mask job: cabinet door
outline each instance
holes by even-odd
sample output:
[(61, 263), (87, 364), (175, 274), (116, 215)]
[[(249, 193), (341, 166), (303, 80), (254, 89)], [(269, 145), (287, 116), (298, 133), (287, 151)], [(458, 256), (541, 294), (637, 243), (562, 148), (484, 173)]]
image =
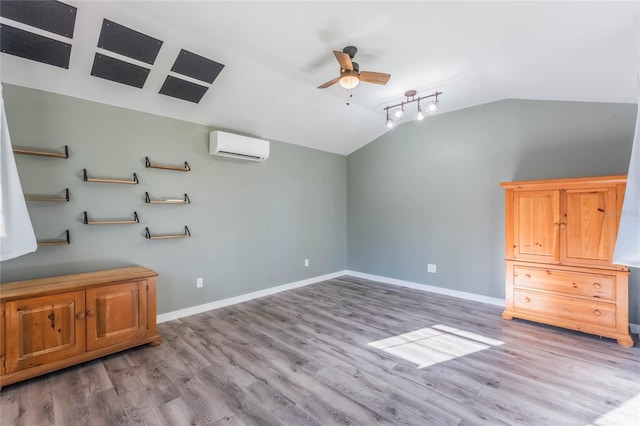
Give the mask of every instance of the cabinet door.
[(579, 264), (587, 264), (591, 266), (610, 266), (616, 239), (617, 228), (616, 195), (615, 187), (594, 189), (566, 190), (563, 202), (563, 217), (561, 229), (561, 259), (562, 263)]
[(86, 290), (87, 304), (87, 350), (92, 350), (142, 337), (147, 334), (147, 293), (146, 280), (93, 288)]
[(5, 375), (5, 368), (6, 362), (4, 346), (5, 348), (5, 336), (4, 317), (5, 307), (3, 302), (0, 302), (0, 308), (1, 312), (0, 317), (0, 375)]
[(83, 353), (85, 349), (84, 344), (85, 323), (84, 318), (84, 291), (76, 291), (62, 294), (31, 298), (6, 302), (5, 311), (6, 337), (6, 372), (9, 373), (66, 358), (74, 355)]
[(542, 191), (515, 191), (513, 213), (514, 217), (513, 230), (513, 255), (515, 259), (543, 262), (557, 262), (559, 258), (559, 239), (560, 191), (554, 190)]

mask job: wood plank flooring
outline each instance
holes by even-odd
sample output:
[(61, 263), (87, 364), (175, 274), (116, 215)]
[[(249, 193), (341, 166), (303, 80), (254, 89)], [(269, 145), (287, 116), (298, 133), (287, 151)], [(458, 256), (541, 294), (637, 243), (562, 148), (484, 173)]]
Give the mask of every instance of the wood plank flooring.
[(519, 320), (503, 321), (498, 307), (347, 277), (343, 277), (159, 325), (163, 343), (157, 347), (144, 346), (3, 388), (0, 394), (0, 420), (2, 425), (113, 425), (136, 424), (165, 425), (328, 425), (346, 424), (431, 425), (640, 425), (640, 347), (622, 348), (612, 340)]

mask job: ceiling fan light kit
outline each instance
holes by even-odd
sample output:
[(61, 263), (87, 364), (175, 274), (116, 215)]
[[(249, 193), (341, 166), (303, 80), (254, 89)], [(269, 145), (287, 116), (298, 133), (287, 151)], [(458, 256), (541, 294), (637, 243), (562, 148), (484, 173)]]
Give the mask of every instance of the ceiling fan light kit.
[(341, 76), (339, 81), (339, 85), (345, 89), (349, 90), (354, 88), (358, 85), (360, 81), (357, 75), (354, 71), (344, 71)]
[(387, 106), (383, 108), (386, 114), (386, 121), (385, 123), (388, 128), (394, 127), (395, 123), (403, 117), (404, 113), (404, 106), (417, 101), (417, 111), (415, 117), (416, 120), (421, 121), (425, 118), (425, 113), (420, 104), (421, 101), (429, 98), (435, 98), (428, 102), (425, 108), (427, 114), (434, 114), (438, 109), (439, 105), (438, 96), (443, 93), (437, 91), (429, 95), (416, 97), (417, 92), (414, 90), (409, 90), (405, 92), (406, 101), (405, 100), (397, 104)]

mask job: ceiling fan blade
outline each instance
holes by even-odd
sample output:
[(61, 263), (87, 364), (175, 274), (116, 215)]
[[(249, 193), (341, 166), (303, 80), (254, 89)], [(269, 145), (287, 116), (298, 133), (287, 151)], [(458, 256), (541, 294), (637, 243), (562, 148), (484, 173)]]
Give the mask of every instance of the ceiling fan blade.
[(376, 72), (362, 71), (360, 73), (360, 80), (364, 82), (373, 83), (375, 84), (386, 85), (389, 80), (391, 76), (390, 74)]
[(317, 87), (320, 89), (326, 88), (336, 83), (340, 80), (341, 77), (339, 76)]
[(350, 56), (343, 52), (335, 51), (333, 52), (340, 65), (341, 69), (352, 71), (353, 71), (353, 65)]

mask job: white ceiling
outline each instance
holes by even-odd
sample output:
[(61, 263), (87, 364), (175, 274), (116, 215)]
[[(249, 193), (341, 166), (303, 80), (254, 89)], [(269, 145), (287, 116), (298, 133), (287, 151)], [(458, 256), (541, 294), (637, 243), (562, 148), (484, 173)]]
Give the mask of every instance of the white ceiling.
[[(507, 98), (638, 103), (637, 77), (640, 54), (640, 2), (406, 2), (388, 1), (364, 2), (126, 1), (64, 1), (78, 8), (70, 68), (66, 70), (2, 53), (0, 69), (2, 81), (216, 127), (271, 140), (276, 140), (347, 155), (387, 131), (382, 107), (402, 101), (405, 90), (417, 88), (419, 96), (442, 90), (440, 113)], [(89, 76), (102, 22), (105, 18), (164, 41), (163, 45), (143, 90)], [(176, 57), (182, 48), (226, 65), (199, 105), (157, 94)], [(321, 90), (315, 87), (338, 75), (340, 69), (331, 52), (349, 45), (357, 45), (360, 70), (387, 72), (393, 75), (386, 86), (361, 83), (352, 93), (351, 106), (346, 105), (348, 92), (337, 85)], [(1, 22), (21, 26), (3, 18)]]

